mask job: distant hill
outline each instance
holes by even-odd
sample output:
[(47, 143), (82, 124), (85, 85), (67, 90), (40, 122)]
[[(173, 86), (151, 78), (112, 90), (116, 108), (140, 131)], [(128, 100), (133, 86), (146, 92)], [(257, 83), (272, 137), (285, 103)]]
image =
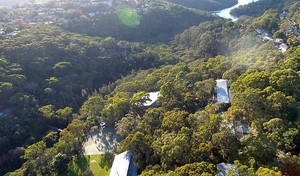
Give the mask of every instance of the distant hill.
[[(11, 6), (16, 5), (22, 3), (26, 3), (30, 1), (28, 0), (0, 0), (0, 6)], [(49, 0), (35, 0), (35, 2), (46, 2)]]
[(129, 27), (123, 24), (118, 18), (117, 14), (114, 12), (110, 14), (101, 16), (97, 18), (91, 20), (87, 20), (73, 19), (65, 29), (70, 30), (68, 31), (95, 36), (106, 37), (111, 36), (119, 39), (131, 41), (140, 41), (148, 43), (161, 42), (167, 42), (171, 40), (174, 36), (182, 32), (186, 29), (192, 26), (197, 25), (201, 23), (206, 21), (210, 21), (216, 19), (211, 13), (196, 9), (191, 9), (178, 5), (170, 3), (164, 2), (153, 2), (147, 10), (143, 11), (138, 11), (139, 19), (139, 26)]
[(167, 1), (176, 4), (185, 6), (190, 8), (194, 8), (204, 10), (211, 11), (215, 11), (230, 7), (238, 3), (238, 0), (165, 0)]
[(261, 15), (266, 11), (269, 9), (279, 9), (283, 7), (285, 2), (294, 2), (292, 1), (298, 2), (295, 0), (286, 1), (284, 0), (261, 0), (259, 1), (250, 3), (231, 10), (230, 14), (234, 15), (235, 16), (240, 16), (244, 15), (256, 17)]
[(8, 6), (15, 5), (21, 3), (28, 2), (28, 0), (15, 0), (11, 1), (5, 0), (0, 0), (0, 6)]

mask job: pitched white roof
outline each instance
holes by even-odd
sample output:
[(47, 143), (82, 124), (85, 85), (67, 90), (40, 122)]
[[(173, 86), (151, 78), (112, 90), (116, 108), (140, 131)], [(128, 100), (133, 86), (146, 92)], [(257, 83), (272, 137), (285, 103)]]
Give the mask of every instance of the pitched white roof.
[(278, 49), (283, 53), (287, 51), (288, 47), (286, 44), (282, 43), (282, 45), (281, 43)]
[(220, 103), (228, 103), (230, 102), (229, 89), (228, 91), (229, 86), (228, 84), (228, 80), (224, 79), (219, 79), (215, 81), (217, 82), (216, 86), (217, 102)]
[(144, 103), (143, 102), (143, 106), (150, 106), (155, 103), (158, 99), (159, 95), (160, 97), (160, 92), (158, 91), (156, 92), (151, 92), (147, 93), (149, 94), (149, 99), (151, 100), (149, 100)]
[(132, 175), (136, 176), (137, 174), (137, 172), (134, 164), (133, 161), (132, 157), (133, 157), (131, 152), (130, 151), (126, 151), (120, 154), (115, 156), (111, 170), (109, 176), (132, 176)]

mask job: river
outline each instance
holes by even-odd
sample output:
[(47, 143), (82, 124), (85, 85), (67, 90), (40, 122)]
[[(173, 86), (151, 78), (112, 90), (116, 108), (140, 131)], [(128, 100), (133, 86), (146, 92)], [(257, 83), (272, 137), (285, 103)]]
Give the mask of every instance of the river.
[(213, 12), (214, 13), (221, 17), (231, 19), (234, 21), (236, 21), (238, 18), (237, 17), (230, 14), (230, 11), (235, 8), (239, 7), (239, 6), (248, 4), (249, 3), (259, 1), (257, 0), (238, 0), (238, 4), (235, 5), (229, 8), (224, 9), (219, 11)]

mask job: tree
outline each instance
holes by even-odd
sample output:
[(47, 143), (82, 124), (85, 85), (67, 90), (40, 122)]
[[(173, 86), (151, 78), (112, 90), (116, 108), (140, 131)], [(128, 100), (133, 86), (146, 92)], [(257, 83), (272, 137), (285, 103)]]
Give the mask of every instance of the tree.
[(143, 116), (140, 122), (138, 123), (137, 130), (142, 132), (151, 136), (154, 136), (155, 130), (161, 128), (162, 121), (164, 117), (165, 109), (161, 107), (157, 108), (154, 108), (148, 109), (144, 115)]
[(241, 75), (237, 81), (232, 84), (232, 91), (237, 92), (242, 92), (246, 90), (244, 89), (250, 88), (263, 90), (265, 88), (269, 85), (269, 77), (270, 77), (269, 73), (265, 72), (252, 72), (254, 73), (249, 73)]
[(40, 108), (39, 107), (39, 112), (41, 112), (43, 116), (49, 119), (52, 119), (53, 118), (55, 114), (54, 107), (53, 105), (47, 105), (45, 106), (44, 106)]
[(219, 157), (223, 160), (225, 160), (230, 163), (231, 162), (238, 158), (238, 153), (235, 151), (237, 151), (241, 148), (240, 143), (237, 139), (234, 133), (232, 133), (231, 129), (223, 129), (223, 130), (219, 132), (212, 135), (211, 143), (213, 148), (212, 150), (213, 150), (215, 155), (220, 155), (217, 157)]
[(274, 117), (275, 116), (287, 117), (288, 119), (293, 121), (297, 119), (298, 113), (297, 103), (295, 99), (291, 96), (287, 96), (287, 95), (280, 91), (277, 91), (273, 93), (266, 98), (267, 101), (265, 102), (266, 104), (265, 106), (269, 109), (269, 113), (270, 111)]
[(275, 171), (271, 169), (267, 168), (260, 167), (256, 172), (256, 175), (259, 176), (282, 176), (282, 173), (279, 171)]
[(254, 120), (262, 118), (264, 118), (265, 115), (263, 109), (263, 102), (262, 98), (261, 93), (258, 89), (253, 89), (249, 88), (241, 92), (239, 92), (234, 95), (231, 100), (232, 107), (233, 106), (238, 107), (246, 112), (247, 115), (245, 117), (249, 124)]
[(284, 124), (283, 120), (278, 118), (274, 118), (267, 122), (263, 123), (264, 131), (268, 138), (270, 142), (274, 143), (279, 149), (289, 150), (293, 149), (296, 145), (294, 143), (294, 139), (299, 133), (299, 131), (295, 128), (288, 128), (288, 126)]
[(133, 134), (128, 135), (123, 141), (121, 141), (118, 151), (120, 152), (128, 150), (132, 151), (133, 153), (134, 158), (136, 162), (137, 166), (140, 170), (143, 170), (147, 165), (147, 163), (151, 163), (151, 162), (155, 156), (153, 156), (153, 150), (150, 146), (149, 141), (150, 143), (150, 136), (146, 135), (143, 133), (138, 131)]
[(253, 134), (247, 134), (249, 135), (244, 135), (241, 139), (241, 143), (244, 147), (242, 149), (240, 153), (242, 160), (249, 160), (249, 158), (253, 158), (258, 165), (268, 164), (274, 161), (276, 156), (277, 151), (277, 147), (275, 143), (269, 140), (266, 135), (261, 134), (257, 136), (251, 135)]
[(104, 101), (101, 96), (92, 96), (85, 102), (83, 104), (80, 110), (81, 114), (87, 117), (88, 120), (91, 121), (97, 119), (101, 119), (103, 117)]
[(70, 71), (72, 67), (72, 63), (64, 61), (61, 62), (57, 63), (56, 63), (54, 67), (52, 68), (57, 76), (63, 77), (64, 76)]
[(47, 148), (49, 148), (53, 146), (57, 141), (58, 143), (59, 136), (58, 132), (54, 131), (49, 132), (45, 137), (44, 135), (43, 140), (46, 144)]
[(208, 101), (212, 96), (215, 90), (214, 91), (215, 85), (215, 80), (213, 79), (206, 79), (208, 80), (200, 81), (196, 82), (195, 84), (194, 91), (196, 91), (196, 97), (199, 102), (199, 106), (201, 107), (205, 107), (206, 106)]
[(130, 93), (126, 92), (118, 92), (112, 97), (110, 97), (106, 100), (105, 105), (104, 111), (104, 115), (106, 119), (109, 123), (114, 124), (119, 121), (123, 117), (130, 111)]
[(215, 165), (211, 164), (212, 163), (202, 162), (196, 162), (194, 163), (186, 164), (180, 167), (178, 167), (173, 171), (171, 171), (167, 174), (165, 175), (170, 176), (192, 176), (196, 175), (203, 176), (213, 176), (217, 174)]
[(38, 103), (39, 105), (39, 103), (35, 96), (28, 94), (24, 94), (20, 92), (19, 92), (15, 94), (10, 98), (9, 103), (12, 108), (12, 109), (15, 114), (30, 117), (37, 117)]
[(228, 111), (225, 112), (223, 117), (224, 117), (225, 120), (226, 118), (227, 123), (232, 123), (234, 127), (241, 125), (241, 124), (246, 125), (247, 123), (245, 118), (247, 115), (245, 110), (235, 106), (231, 106), (228, 110)]
[(186, 126), (186, 119), (188, 115), (188, 113), (184, 111), (180, 111), (179, 109), (174, 109), (174, 110), (166, 112), (162, 121), (162, 128), (170, 132), (173, 131), (179, 131), (182, 127)]
[(76, 119), (75, 119), (66, 127), (68, 128), (63, 129), (60, 134), (61, 136), (58, 142), (54, 146), (59, 153), (65, 154), (69, 157), (71, 157), (73, 155), (79, 154), (81, 152), (85, 134), (84, 135), (85, 128), (86, 130), (86, 125), (83, 121)]
[(190, 129), (186, 127), (182, 127), (178, 133), (177, 135), (176, 132), (164, 133), (152, 143), (152, 146), (157, 155), (160, 156), (163, 169), (166, 170), (174, 168), (176, 166), (185, 164), (190, 162), (191, 157), (190, 156), (190, 150), (191, 146), (190, 145), (191, 139), (190, 134), (191, 136), (191, 131)]
[(174, 84), (170, 82), (168, 82), (164, 84), (160, 87), (160, 92), (163, 98), (161, 99), (166, 100), (173, 98), (175, 98), (176, 94), (175, 91)]
[(52, 168), (59, 174), (63, 172), (67, 169), (66, 167), (69, 161), (68, 157), (64, 154), (58, 153), (53, 159), (51, 165), (52, 163)]
[(72, 113), (73, 109), (69, 107), (65, 107), (64, 109), (58, 109), (56, 112), (57, 117), (63, 121), (65, 121), (67, 124), (68, 122), (69, 117), (73, 114)]
[(25, 153), (24, 158), (26, 159), (33, 160), (43, 155), (44, 152), (46, 148), (46, 143), (44, 141), (40, 141), (36, 143), (29, 146), (28, 147), (25, 151)]
[(299, 97), (300, 78), (296, 71), (295, 71), (291, 69), (285, 69), (283, 70), (279, 70), (275, 71), (271, 74), (270, 81), (271, 85), (277, 90), (284, 92), (286, 95), (290, 95), (295, 97)]
[(137, 125), (138, 125), (141, 120), (142, 119), (138, 116), (132, 113), (128, 114), (126, 114), (121, 120), (117, 122), (115, 126), (116, 126), (117, 134), (121, 135), (122, 137), (126, 137), (130, 134), (133, 134), (136, 130)]

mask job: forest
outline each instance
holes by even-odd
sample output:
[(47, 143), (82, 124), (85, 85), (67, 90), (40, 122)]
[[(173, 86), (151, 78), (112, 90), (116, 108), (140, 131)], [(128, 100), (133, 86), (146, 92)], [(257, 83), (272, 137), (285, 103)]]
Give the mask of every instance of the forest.
[[(82, 147), (91, 127), (96, 125), (99, 120), (105, 121), (108, 126), (115, 127), (118, 135), (122, 138), (115, 152), (117, 154), (128, 150), (132, 151), (139, 175), (145, 176), (158, 175), (176, 176), (181, 175), (195, 175), (212, 176), (218, 173), (216, 166), (219, 162), (234, 163), (234, 168), (240, 175), (275, 176), (285, 175), (292, 176), (300, 174), (300, 37), (289, 30), (291, 26), (288, 20), (293, 21), (292, 27), (299, 29), (300, 2), (290, 0), (274, 2), (271, 6), (256, 9), (257, 13), (253, 16), (242, 15), (236, 22), (211, 15), (207, 12), (165, 2), (154, 1), (150, 10), (140, 15), (140, 24), (135, 27), (123, 25), (116, 17), (117, 12), (100, 19), (85, 21), (76, 19), (65, 28), (41, 24), (33, 28), (23, 30), (13, 39), (0, 39), (0, 113), (0, 157), (0, 175), (12, 176), (27, 175), (68, 175), (72, 162), (82, 154)], [(216, 79), (227, 79), (230, 85), (231, 103), (217, 103), (215, 97)], [(140, 106), (150, 98), (148, 92), (160, 91), (157, 106), (148, 108)], [(286, 52), (281, 52), (275, 39), (279, 39), (289, 47)], [(275, 40), (265, 41), (260, 38), (259, 29)], [(237, 126), (246, 126), (249, 132), (240, 135)], [(92, 175), (91, 170), (87, 169), (77, 173), (79, 175)], [(285, 18), (280, 18), (282, 12), (286, 12)], [(61, 133), (52, 127), (62, 129)], [(226, 175), (236, 175), (233, 171)], [(246, 11), (247, 6), (240, 8)], [(268, 0), (260, 0), (261, 4)], [(105, 25), (110, 21), (112, 25)]]
[(239, 8), (232, 9), (230, 13), (233, 15), (238, 16), (246, 15), (248, 16), (252, 16), (256, 17), (261, 15), (267, 10), (273, 9), (274, 10), (279, 10), (286, 6), (289, 6), (295, 2), (297, 2), (297, 0), (261, 0), (259, 1), (250, 3), (250, 4), (238, 7)]
[[(148, 2), (149, 8), (138, 12), (135, 12), (133, 7), (129, 5), (125, 6), (125, 13), (136, 13), (137, 18), (129, 16), (129, 25), (124, 25), (118, 18), (120, 12), (117, 8), (116, 12), (90, 20), (84, 20), (80, 19), (80, 15), (74, 16), (69, 24), (64, 28), (69, 31), (82, 34), (86, 34), (92, 36), (112, 37), (123, 40), (150, 43), (168, 42), (177, 34), (192, 26), (205, 21), (210, 21), (216, 19), (211, 13), (201, 10), (188, 8), (186, 7), (170, 3), (166, 1), (155, 1), (157, 0)], [(137, 26), (130, 24), (130, 20), (136, 20), (131, 23), (137, 23)]]

